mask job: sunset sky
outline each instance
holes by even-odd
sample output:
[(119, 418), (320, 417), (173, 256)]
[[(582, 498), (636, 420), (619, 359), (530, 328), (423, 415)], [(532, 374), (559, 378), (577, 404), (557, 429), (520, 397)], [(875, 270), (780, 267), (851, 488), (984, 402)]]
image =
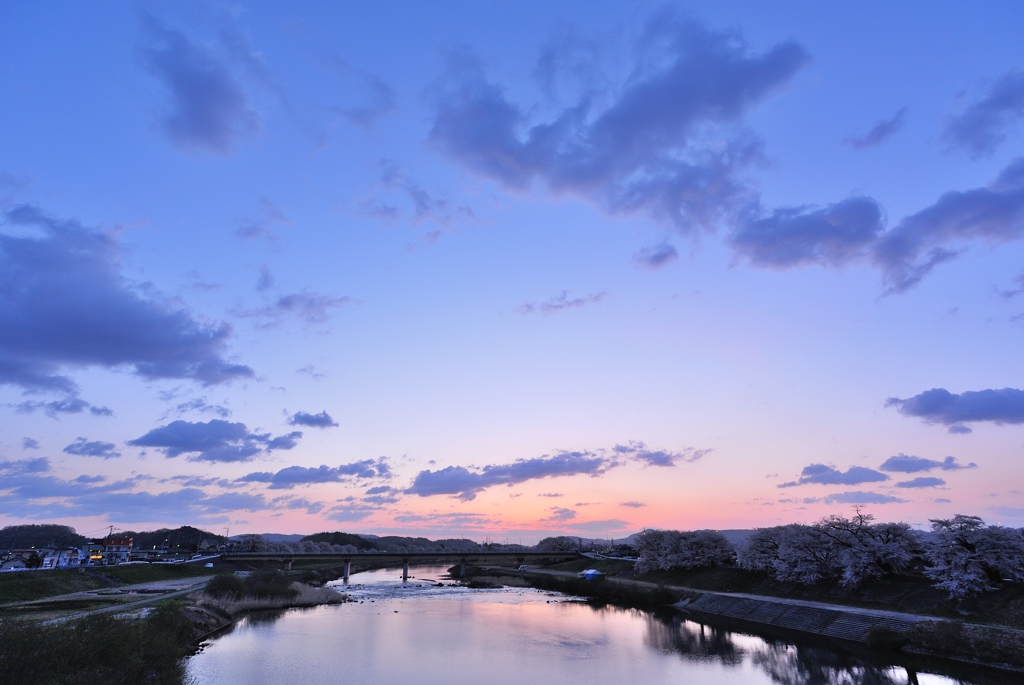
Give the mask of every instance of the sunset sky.
[(619, 538), (645, 528), (738, 528), (811, 521), (861, 505), (880, 519), (927, 525), (927, 519), (959, 513), (1024, 526), (1024, 7), (1019, 3), (587, 2), (0, 4), (0, 523), (63, 522), (83, 533), (189, 524), (215, 531), (299, 533), (333, 530), (534, 542), (551, 533)]

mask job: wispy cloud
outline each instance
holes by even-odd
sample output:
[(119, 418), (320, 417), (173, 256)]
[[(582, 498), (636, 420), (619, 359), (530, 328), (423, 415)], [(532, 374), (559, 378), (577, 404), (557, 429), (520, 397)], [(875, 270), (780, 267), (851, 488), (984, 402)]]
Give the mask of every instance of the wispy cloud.
[[(795, 42), (782, 42), (759, 54), (752, 54), (739, 33), (711, 30), (667, 10), (652, 17), (632, 56), (633, 76), (614, 92), (583, 92), (550, 117), (540, 120), (530, 106), (511, 101), (503, 88), (489, 80), (476, 57), (464, 51), (450, 54), (446, 70), (430, 90), (436, 107), (429, 138), (440, 152), (471, 170), (515, 191), (525, 191), (538, 179), (554, 194), (570, 193), (592, 200), (611, 214), (643, 212), (685, 231), (710, 224), (747, 192), (738, 176), (751, 164), (763, 159), (760, 141), (739, 126), (745, 114), (791, 79), (810, 58)], [(562, 64), (555, 59), (549, 66), (556, 69)]]
[(460, 466), (450, 466), (436, 471), (424, 470), (418, 473), (411, 487), (405, 493), (426, 497), (436, 495), (452, 495), (464, 501), (473, 500), (479, 492), (496, 485), (513, 485), (530, 480), (553, 477), (580, 475), (599, 475), (613, 465), (610, 459), (587, 452), (564, 452), (551, 456), (546, 456), (530, 459), (520, 459), (510, 464), (486, 466), (473, 470)]
[(678, 252), (674, 246), (666, 240), (655, 245), (643, 248), (633, 255), (633, 263), (640, 267), (651, 270), (657, 270), (678, 259)]
[(290, 466), (275, 472), (256, 472), (248, 474), (238, 479), (239, 482), (267, 483), (271, 489), (289, 489), (299, 485), (352, 481), (356, 479), (391, 479), (392, 473), (386, 457), (375, 459), (368, 459), (332, 467), (325, 465), (314, 467)]
[[(166, 88), (167, 99), (160, 123), (165, 134), (178, 146), (186, 150), (203, 149), (223, 154), (231, 153), (240, 142), (253, 137), (261, 131), (262, 120), (252, 104), (250, 94), (243, 84), (238, 60), (242, 37), (223, 32), (215, 45), (200, 43), (183, 32), (169, 28), (153, 15), (142, 14), (147, 41), (138, 48), (142, 63)], [(248, 59), (258, 59), (249, 51)]]
[(607, 295), (606, 291), (593, 293), (583, 297), (570, 298), (567, 291), (563, 290), (560, 294), (540, 303), (525, 303), (515, 310), (519, 313), (525, 315), (531, 314), (538, 311), (545, 315), (549, 315), (571, 309), (581, 308), (591, 304), (600, 303)]
[(1003, 74), (988, 85), (979, 98), (972, 102), (960, 112), (949, 117), (943, 132), (943, 140), (951, 147), (966, 150), (972, 158), (977, 159), (990, 156), (1007, 137), (1012, 126), (1024, 120), (1024, 70), (1016, 68)]
[(904, 107), (895, 113), (892, 117), (875, 122), (869, 130), (862, 135), (849, 137), (846, 141), (851, 147), (858, 150), (878, 146), (887, 140), (904, 126), (906, 115), (908, 108)]

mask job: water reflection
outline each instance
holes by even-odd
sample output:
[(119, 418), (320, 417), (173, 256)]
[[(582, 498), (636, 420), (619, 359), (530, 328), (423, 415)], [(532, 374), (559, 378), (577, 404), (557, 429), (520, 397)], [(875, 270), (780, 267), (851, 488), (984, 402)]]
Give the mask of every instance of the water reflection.
[[(726, 666), (738, 666), (747, 662), (763, 671), (773, 682), (782, 685), (918, 685), (919, 679), (915, 671), (889, 665), (873, 665), (851, 654), (819, 647), (794, 644), (730, 632), (674, 617), (668, 617), (645, 614), (646, 627), (645, 644), (662, 653), (673, 653), (687, 660), (714, 660)], [(741, 640), (746, 643), (741, 646), (736, 643)]]
[[(421, 581), (402, 585), (391, 571), (354, 575), (349, 589), (359, 602), (307, 610), (253, 614), (190, 661), (189, 672), (196, 685), (276, 685), (283, 681), (317, 682), (342, 668), (345, 683), (361, 684), (460, 685), (485, 681), (490, 685), (636, 683), (651, 685), (702, 682), (723, 685), (917, 685), (917, 678), (906, 670), (827, 648), (772, 640), (688, 621), (673, 613), (660, 614), (592, 605), (528, 588), (477, 590), (436, 584), (440, 576), (420, 568)], [(935, 674), (921, 676), (921, 685), (952, 685), (955, 680)]]

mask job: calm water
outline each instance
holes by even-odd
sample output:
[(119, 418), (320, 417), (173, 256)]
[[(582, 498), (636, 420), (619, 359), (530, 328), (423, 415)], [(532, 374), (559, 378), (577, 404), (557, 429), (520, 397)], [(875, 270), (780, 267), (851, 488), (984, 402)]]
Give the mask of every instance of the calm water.
[[(880, 685), (915, 682), (903, 667), (871, 665), (832, 650), (767, 641), (752, 635), (714, 630), (676, 617), (658, 617), (645, 612), (609, 608), (595, 609), (586, 604), (531, 589), (477, 590), (432, 586), (446, 571), (442, 568), (418, 568), (409, 584), (402, 587), (399, 570), (356, 574), (348, 592), (361, 603), (286, 612), (272, 616), (246, 618), (230, 633), (216, 639), (190, 661), (189, 671), (197, 685), (280, 685), (284, 683), (315, 683), (439, 685), (523, 685), (707, 683), (737, 684)], [(939, 675), (918, 672), (915, 677), (921, 685), (951, 685), (958, 681)]]

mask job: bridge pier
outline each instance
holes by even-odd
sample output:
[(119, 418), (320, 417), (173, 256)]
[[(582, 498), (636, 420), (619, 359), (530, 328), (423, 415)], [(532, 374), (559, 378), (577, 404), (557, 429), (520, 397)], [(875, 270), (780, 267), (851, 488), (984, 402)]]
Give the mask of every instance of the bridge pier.
[(465, 578), (466, 574), (466, 562), (465, 558), (460, 558), (460, 577)]
[(349, 581), (350, 572), (351, 564), (351, 560), (346, 559), (344, 562), (343, 581), (346, 585)]
[(516, 563), (517, 571), (520, 566), (522, 566), (524, 561), (525, 561), (525, 558), (520, 556), (521, 557), (516, 557), (517, 565)]
[(284, 565), (284, 570), (289, 571), (293, 568), (292, 567), (293, 560), (289, 558), (285, 560)]
[(409, 570), (409, 558), (403, 558), (403, 574), (402, 579), (404, 583), (408, 582)]

